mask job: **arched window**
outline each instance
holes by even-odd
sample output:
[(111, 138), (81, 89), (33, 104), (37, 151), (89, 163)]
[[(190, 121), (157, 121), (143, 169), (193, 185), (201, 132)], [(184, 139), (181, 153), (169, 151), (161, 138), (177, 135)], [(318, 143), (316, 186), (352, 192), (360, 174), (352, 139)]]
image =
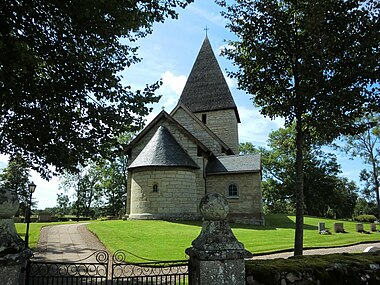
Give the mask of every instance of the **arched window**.
[(153, 192), (158, 192), (158, 186), (156, 182), (154, 185), (153, 183)]
[(238, 186), (236, 184), (232, 183), (228, 186), (228, 198), (237, 198), (239, 197), (239, 193)]

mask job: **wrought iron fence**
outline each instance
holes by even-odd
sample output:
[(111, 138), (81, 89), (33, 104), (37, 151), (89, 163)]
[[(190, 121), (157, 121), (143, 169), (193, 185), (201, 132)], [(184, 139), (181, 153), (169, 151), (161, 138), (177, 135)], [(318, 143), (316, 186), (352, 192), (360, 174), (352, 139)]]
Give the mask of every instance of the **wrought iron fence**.
[(122, 250), (117, 250), (110, 260), (109, 255), (106, 251), (97, 251), (85, 259), (74, 262), (51, 262), (29, 261), (27, 266), (26, 285), (75, 285), (79, 284), (84, 285), (90, 284), (95, 285), (138, 285), (171, 284), (175, 285), (188, 284), (189, 269), (188, 264), (188, 260), (168, 261), (155, 261), (144, 259), (144, 262), (138, 263), (128, 262), (127, 259), (129, 252)]
[(188, 260), (166, 261), (155, 261), (139, 263), (135, 263), (127, 262), (127, 251), (119, 250), (113, 255), (112, 262), (112, 276), (113, 284), (118, 285), (130, 285), (147, 284), (151, 285), (156, 284), (176, 284), (174, 285), (188, 284)]
[(109, 254), (105, 251), (97, 251), (86, 258), (75, 262), (49, 262), (29, 261), (27, 266), (26, 285), (63, 285), (86, 284), (107, 285), (108, 275)]

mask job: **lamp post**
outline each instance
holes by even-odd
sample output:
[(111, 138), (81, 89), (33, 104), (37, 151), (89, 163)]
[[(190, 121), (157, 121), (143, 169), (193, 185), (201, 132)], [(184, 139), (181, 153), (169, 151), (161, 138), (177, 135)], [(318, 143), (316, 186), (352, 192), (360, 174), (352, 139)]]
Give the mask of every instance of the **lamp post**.
[(25, 247), (28, 248), (29, 240), (29, 227), (31, 215), (32, 199), (32, 194), (35, 192), (36, 186), (32, 181), (28, 186), (29, 196), (28, 207), (26, 220), (27, 224), (25, 238)]

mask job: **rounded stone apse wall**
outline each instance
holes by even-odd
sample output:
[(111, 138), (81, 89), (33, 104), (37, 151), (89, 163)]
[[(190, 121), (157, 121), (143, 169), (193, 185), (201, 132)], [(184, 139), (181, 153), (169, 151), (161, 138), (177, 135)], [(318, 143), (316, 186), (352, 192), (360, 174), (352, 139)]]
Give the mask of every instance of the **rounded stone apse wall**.
[(151, 168), (145, 169), (133, 170), (131, 177), (131, 202), (129, 219), (193, 219), (197, 218), (196, 174), (194, 170), (188, 169), (179, 170), (178, 168), (174, 169), (166, 168)]

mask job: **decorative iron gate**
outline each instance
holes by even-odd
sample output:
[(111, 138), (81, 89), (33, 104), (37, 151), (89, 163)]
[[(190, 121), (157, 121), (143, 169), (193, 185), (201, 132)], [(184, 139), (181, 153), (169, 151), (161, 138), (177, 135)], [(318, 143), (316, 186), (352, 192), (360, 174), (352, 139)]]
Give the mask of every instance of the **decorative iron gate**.
[(106, 251), (98, 251), (86, 258), (72, 263), (56, 262), (49, 262), (29, 261), (27, 267), (26, 285), (90, 285), (138, 285), (171, 284), (175, 285), (188, 284), (189, 269), (188, 260), (170, 261), (155, 261), (144, 259), (146, 262), (138, 263), (127, 262), (127, 255), (129, 252), (122, 250), (117, 250), (110, 260), (109, 255)]
[(107, 285), (109, 268), (108, 266), (109, 262), (109, 254), (105, 251), (97, 251), (86, 258), (75, 262), (49, 262), (29, 261), (27, 265), (26, 278), (26, 285), (67, 285), (86, 284)]
[(171, 284), (175, 285), (188, 284), (189, 268), (188, 264), (189, 264), (188, 260), (168, 261), (155, 261), (140, 263), (132, 263), (126, 262), (127, 252), (122, 250), (117, 250), (113, 256), (112, 261), (112, 284), (119, 285), (128, 285), (147, 284), (151, 285), (156, 284)]

